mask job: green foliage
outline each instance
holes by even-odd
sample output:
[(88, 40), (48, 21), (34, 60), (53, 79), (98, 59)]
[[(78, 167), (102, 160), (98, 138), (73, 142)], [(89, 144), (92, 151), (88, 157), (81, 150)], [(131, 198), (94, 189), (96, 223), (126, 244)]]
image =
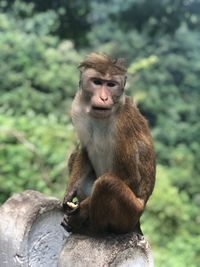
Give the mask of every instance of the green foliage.
[(51, 11), (33, 15), (33, 6), (16, 1), (14, 8), (8, 13), (0, 13), (0, 60), (5, 63), (1, 65), (0, 72), (0, 89), (1, 93), (0, 104), (0, 152), (0, 160), (1, 172), (0, 170), (1, 196), (0, 201), (3, 202), (12, 192), (21, 191), (28, 188), (37, 190), (62, 197), (66, 181), (66, 159), (67, 151), (71, 149), (71, 145), (73, 138), (72, 127), (69, 123), (68, 115), (70, 102), (77, 84), (77, 71), (76, 67), (80, 61), (80, 57), (73, 47), (73, 43), (67, 40), (59, 42), (58, 38), (48, 34), (56, 18), (55, 14)]
[(200, 1), (198, 0), (191, 1), (179, 0), (162, 0), (164, 1), (156, 0), (127, 0), (129, 1), (117, 0), (119, 1), (111, 0), (109, 1), (103, 0), (101, 1), (93, 1), (93, 23), (100, 24), (108, 19), (117, 25), (118, 28), (122, 28), (124, 32), (125, 31), (129, 31), (133, 28), (141, 32), (145, 31), (152, 36), (156, 36), (161, 33), (168, 33), (173, 34), (176, 30), (183, 22), (187, 24), (191, 29), (198, 29), (200, 24), (199, 14), (200, 10)]
[[(21, 1), (17, 0), (10, 0), (8, 1), (2, 0), (1, 6), (4, 11), (9, 11), (11, 10), (14, 15), (19, 15), (20, 19), (28, 16), (36, 14), (39, 20), (41, 15), (44, 23), (42, 27), (45, 27), (45, 23), (44, 14), (49, 15), (49, 10), (56, 15), (57, 19), (53, 26), (50, 30), (50, 33), (60, 37), (62, 39), (66, 38), (74, 41), (76, 47), (84, 46), (88, 44), (87, 36), (86, 34), (90, 29), (90, 23), (86, 18), (90, 11), (90, 0), (69, 0), (65, 1), (61, 0), (50, 0), (46, 1), (34, 0), (35, 1), (25, 0)], [(30, 19), (30, 23), (34, 22)]]
[(35, 116), (34, 112), (29, 112), (24, 116), (16, 117), (0, 115), (0, 143), (2, 144), (0, 147), (0, 182), (1, 186), (0, 190), (1, 194), (0, 201), (4, 201), (10, 196), (11, 192), (17, 192), (26, 189), (34, 189), (49, 194), (53, 194), (61, 198), (64, 193), (67, 173), (66, 169), (67, 163), (66, 161), (67, 151), (72, 150), (72, 141), (74, 137), (73, 130), (71, 124), (62, 124), (58, 121), (57, 117), (52, 114), (47, 117), (40, 115)]
[[(77, 78), (78, 73), (76, 67), (81, 59), (73, 47), (73, 43), (69, 41), (58, 42), (58, 39), (48, 34), (55, 18), (55, 14), (50, 11), (48, 13), (40, 14), (30, 18), (24, 18), (23, 21), (16, 22), (12, 12), (9, 14), (0, 13), (1, 30), (0, 35), (0, 45), (1, 49), (0, 58), (1, 62), (7, 62), (1, 65), (0, 72), (0, 76), (5, 78), (0, 80), (1, 96), (0, 103), (1, 111), (11, 114), (23, 114), (30, 110), (40, 113), (47, 114), (55, 109), (60, 113), (63, 112), (64, 108), (67, 104), (68, 98), (73, 96), (77, 83)], [(20, 5), (15, 7), (22, 8)], [(28, 6), (27, 14), (30, 7)], [(17, 14), (19, 13), (15, 10)]]

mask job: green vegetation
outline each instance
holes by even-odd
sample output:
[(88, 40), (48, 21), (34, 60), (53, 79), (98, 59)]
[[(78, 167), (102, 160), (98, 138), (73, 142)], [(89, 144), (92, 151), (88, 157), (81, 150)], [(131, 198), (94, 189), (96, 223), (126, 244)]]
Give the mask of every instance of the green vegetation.
[(127, 93), (135, 98), (141, 111), (149, 121), (153, 136), (157, 155), (157, 181), (154, 193), (142, 218), (142, 229), (152, 245), (156, 266), (169, 267), (198, 267), (200, 260), (200, 218), (199, 214), (200, 198), (200, 120), (200, 77), (200, 1), (174, 0), (158, 1), (160, 0), (98, 1), (85, 0), (53, 1), (5, 0), (0, 3), (0, 173), (0, 202), (3, 203), (12, 193), (28, 189), (33, 189), (62, 198), (65, 190), (67, 174), (67, 159), (74, 146), (76, 139), (69, 117), (70, 104), (78, 83), (78, 72), (76, 67), (84, 55), (92, 51), (101, 51), (117, 57), (121, 56), (127, 58), (129, 74), (127, 88)]

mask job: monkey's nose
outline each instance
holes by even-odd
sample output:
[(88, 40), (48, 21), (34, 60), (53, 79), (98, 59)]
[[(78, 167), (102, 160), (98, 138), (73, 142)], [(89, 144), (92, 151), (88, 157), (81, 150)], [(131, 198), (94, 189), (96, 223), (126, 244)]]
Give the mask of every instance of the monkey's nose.
[(102, 96), (100, 97), (103, 102), (106, 102), (108, 100), (108, 96)]

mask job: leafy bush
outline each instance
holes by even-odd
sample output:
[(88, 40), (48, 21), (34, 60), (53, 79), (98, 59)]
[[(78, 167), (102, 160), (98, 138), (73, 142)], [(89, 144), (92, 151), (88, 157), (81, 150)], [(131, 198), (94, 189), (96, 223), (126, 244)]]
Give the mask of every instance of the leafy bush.
[(0, 174), (1, 194), (0, 201), (3, 202), (12, 192), (21, 191), (25, 189), (33, 189), (61, 197), (64, 192), (67, 174), (66, 169), (66, 156), (71, 148), (73, 141), (72, 127), (69, 121), (68, 115), (71, 98), (74, 94), (77, 83), (77, 72), (76, 67), (80, 60), (80, 56), (73, 47), (73, 43), (67, 40), (60, 42), (57, 37), (48, 34), (51, 28), (56, 22), (56, 16), (53, 11), (37, 14), (33, 14), (33, 6), (23, 4), (22, 2), (16, 1), (13, 9), (7, 13), (0, 13), (0, 59), (3, 63), (0, 69), (0, 89), (1, 93), (0, 104), (0, 152)]
[[(0, 111), (11, 114), (24, 114), (31, 109), (36, 113), (40, 113), (47, 114), (51, 112), (63, 113), (70, 97), (74, 96), (74, 91), (77, 86), (77, 72), (76, 67), (80, 61), (80, 57), (74, 48), (72, 41), (64, 41), (60, 42), (57, 38), (47, 34), (57, 19), (53, 10), (43, 14), (37, 14), (30, 18), (29, 16), (20, 20), (13, 17), (13, 13), (9, 14), (0, 13), (0, 22), (1, 27), (0, 36), (0, 58), (1, 62), (6, 62), (1, 66), (0, 73), (0, 77), (4, 77), (0, 81), (1, 94), (0, 103)], [(30, 6), (27, 6), (27, 10), (22, 9), (25, 12), (30, 12)]]
[(0, 143), (2, 144), (0, 147), (0, 181), (1, 187), (0, 202), (5, 201), (7, 197), (9, 197), (12, 192), (18, 192), (27, 189), (34, 189), (49, 194), (55, 195), (61, 198), (64, 194), (66, 183), (67, 172), (66, 168), (67, 164), (67, 157), (72, 149), (74, 137), (73, 130), (71, 124), (60, 123), (56, 117), (52, 115), (45, 117), (41, 115), (36, 116), (30, 112), (25, 116), (13, 117), (0, 115)]

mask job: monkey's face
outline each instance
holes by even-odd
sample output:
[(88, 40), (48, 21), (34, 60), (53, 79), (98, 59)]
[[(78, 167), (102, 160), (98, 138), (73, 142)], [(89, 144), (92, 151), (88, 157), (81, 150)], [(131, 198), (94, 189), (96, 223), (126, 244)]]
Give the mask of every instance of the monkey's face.
[(113, 75), (107, 74), (103, 75), (95, 70), (93, 69), (86, 69), (81, 76), (80, 86), (82, 91), (82, 95), (87, 106), (87, 113), (94, 117), (99, 118), (106, 118), (110, 116), (115, 112), (118, 107), (120, 102), (123, 95), (125, 82), (125, 77), (120, 75)]

